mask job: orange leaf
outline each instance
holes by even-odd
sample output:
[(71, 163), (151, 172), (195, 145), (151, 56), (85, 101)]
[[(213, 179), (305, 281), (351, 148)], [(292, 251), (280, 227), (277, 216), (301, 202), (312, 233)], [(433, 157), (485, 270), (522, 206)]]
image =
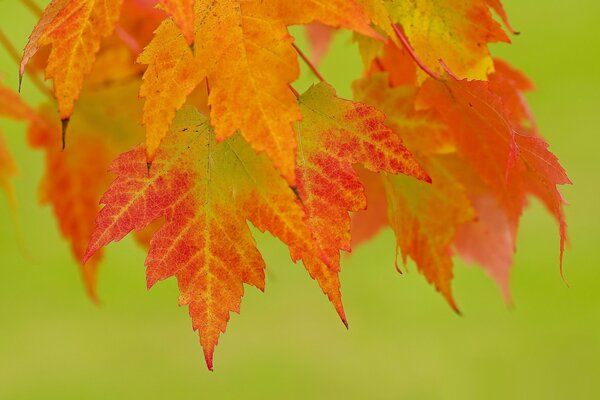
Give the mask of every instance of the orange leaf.
[(64, 120), (69, 118), (73, 111), (74, 104), (79, 95), (85, 76), (90, 72), (100, 46), (101, 40), (111, 34), (118, 16), (122, 0), (52, 0), (45, 10), (40, 20), (34, 29), (25, 48), (20, 67), (20, 77), (24, 74), (25, 68), (29, 60), (33, 57), (40, 47), (47, 45), (52, 46), (46, 69), (46, 78), (54, 80), (54, 90), (59, 106), (60, 117)]
[[(40, 202), (51, 205), (57, 220), (61, 233), (70, 243), (73, 254), (78, 261), (82, 259), (93, 230), (95, 217), (99, 209), (98, 203), (102, 193), (110, 184), (110, 176), (105, 172), (111, 159), (142, 137), (141, 129), (135, 125), (135, 115), (139, 114), (136, 92), (138, 88), (137, 83), (121, 86), (115, 86), (92, 92), (84, 92), (77, 107), (79, 112), (74, 115), (69, 127), (69, 144), (63, 152), (60, 147), (61, 135), (61, 125), (51, 117), (52, 113), (47, 106), (29, 126), (28, 139), (31, 146), (44, 150), (46, 169), (40, 188)], [(89, 264), (80, 268), (87, 292), (94, 301), (98, 300), (96, 289), (96, 278), (101, 254), (97, 254)]]
[(143, 122), (146, 128), (146, 145), (148, 161), (152, 162), (160, 143), (167, 133), (177, 110), (182, 107), (188, 97), (205, 77), (205, 72), (191, 50), (181, 32), (171, 20), (166, 20), (160, 26), (151, 42), (144, 50), (138, 59), (138, 62), (149, 65), (145, 72), (139, 96), (145, 98)]
[(429, 176), (413, 158), (400, 139), (384, 123), (384, 114), (366, 105), (336, 98), (334, 89), (326, 83), (320, 83), (307, 91), (299, 100), (303, 117), (298, 129), (299, 152), (297, 173), (298, 191), (303, 204), (307, 211), (308, 221), (315, 239), (320, 247), (322, 256), (328, 262), (335, 265), (339, 264), (339, 250), (351, 251), (349, 212), (364, 209), (366, 205), (366, 198), (358, 175), (353, 168), (353, 164), (360, 163), (367, 169), (374, 172), (384, 171), (397, 174), (405, 174), (424, 181), (430, 181)]
[[(548, 145), (540, 136), (530, 136), (521, 126), (516, 124), (507, 105), (514, 109), (515, 105), (521, 108), (522, 104), (511, 101), (506, 102), (493, 91), (495, 84), (482, 81), (459, 80), (451, 76), (443, 81), (428, 80), (424, 85), (417, 101), (419, 109), (427, 108), (436, 111), (439, 117), (449, 128), (452, 133), (452, 139), (460, 154), (467, 159), (496, 196), (500, 206), (506, 211), (512, 229), (516, 231), (528, 194), (538, 197), (547, 207), (559, 223), (561, 259), (566, 239), (566, 224), (562, 207), (564, 201), (558, 190), (556, 185), (569, 184), (570, 180), (554, 155), (548, 151)], [(523, 110), (517, 109), (517, 115)]]
[(99, 214), (96, 227), (85, 260), (111, 241), (118, 241), (133, 230), (142, 230), (158, 218), (165, 218), (165, 223), (153, 236), (146, 262), (148, 287), (171, 276), (176, 276), (179, 283), (181, 305), (188, 305), (194, 329), (198, 331), (208, 367), (212, 370), (214, 349), (226, 327), (231, 311), (239, 312), (244, 283), (264, 289), (264, 263), (245, 221), (250, 220), (260, 231), (268, 230), (288, 244), (293, 260), (302, 259), (312, 277), (317, 280), (344, 320), (336, 270), (329, 269), (318, 257), (316, 248), (305, 222), (305, 215), (294, 193), (264, 156), (258, 156), (238, 134), (218, 145), (206, 118), (190, 107), (182, 110), (157, 155), (150, 174), (146, 168), (145, 150), (140, 147), (119, 157), (110, 168), (119, 176), (102, 198), (104, 206)]

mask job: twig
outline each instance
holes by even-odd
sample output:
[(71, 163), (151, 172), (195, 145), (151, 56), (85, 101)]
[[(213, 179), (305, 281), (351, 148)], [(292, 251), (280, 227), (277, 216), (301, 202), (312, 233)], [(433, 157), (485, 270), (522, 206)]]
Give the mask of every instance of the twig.
[(321, 82), (325, 82), (325, 81), (324, 77), (320, 74), (316, 67), (312, 64), (305, 54), (301, 51), (295, 43), (291, 43), (296, 51), (301, 58), (307, 65), (315, 75)]
[(289, 88), (298, 100), (300, 97), (300, 95), (298, 91), (290, 84), (288, 86)]
[(42, 16), (43, 12), (42, 10), (34, 1), (30, 0), (21, 0), (25, 7), (27, 7), (30, 11), (31, 12), (38, 17), (38, 18)]

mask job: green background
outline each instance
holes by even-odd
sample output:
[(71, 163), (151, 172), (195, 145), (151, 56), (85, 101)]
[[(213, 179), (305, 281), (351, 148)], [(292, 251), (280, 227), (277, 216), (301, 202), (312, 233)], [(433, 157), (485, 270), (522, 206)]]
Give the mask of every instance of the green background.
[[(0, 121), (11, 152), (16, 156), (21, 171), (15, 182), (30, 257), (18, 249), (6, 201), (0, 199), (0, 399), (19, 399), (246, 398), (332, 398), (423, 399), (590, 398), (600, 395), (599, 209), (600, 83), (600, 3), (593, 0), (539, 2), (504, 1), (514, 27), (522, 32), (511, 46), (493, 46), (493, 51), (529, 74), (539, 89), (529, 97), (540, 126), (576, 185), (561, 190), (572, 205), (566, 207), (572, 245), (565, 257), (566, 275), (571, 286), (567, 288), (559, 276), (557, 226), (535, 200), (523, 219), (512, 281), (515, 307), (506, 307), (496, 287), (481, 270), (457, 264), (454, 289), (464, 317), (457, 316), (414, 269), (401, 277), (394, 269), (394, 239), (388, 230), (344, 260), (341, 278), (350, 331), (346, 331), (323, 295), (301, 266), (292, 264), (285, 247), (265, 234), (258, 239), (269, 269), (266, 294), (248, 287), (240, 315), (234, 315), (216, 351), (215, 372), (207, 372), (198, 341), (185, 309), (177, 307), (176, 281), (165, 281), (150, 291), (145, 290), (143, 251), (129, 239), (109, 247), (100, 278), (101, 307), (95, 306), (85, 297), (76, 265), (49, 209), (37, 205), (37, 187), (43, 171), (43, 155), (26, 147), (23, 125)], [(324, 76), (347, 96), (351, 80), (361, 74), (357, 52), (348, 42), (349, 35), (341, 34), (320, 68)], [(35, 20), (16, 0), (0, 0), (0, 26), (21, 49)], [(0, 50), (0, 70), (7, 85), (16, 85), (17, 66)], [(25, 98), (35, 101), (38, 97), (31, 82), (23, 88)]]

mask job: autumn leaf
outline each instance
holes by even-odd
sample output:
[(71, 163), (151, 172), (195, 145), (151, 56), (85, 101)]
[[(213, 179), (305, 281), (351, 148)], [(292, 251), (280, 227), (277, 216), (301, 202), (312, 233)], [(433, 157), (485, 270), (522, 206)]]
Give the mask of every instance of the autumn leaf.
[(431, 181), (429, 176), (413, 158), (400, 139), (384, 123), (385, 116), (375, 109), (362, 104), (336, 98), (334, 88), (322, 82), (308, 90), (299, 100), (303, 118), (298, 128), (299, 151), (297, 172), (298, 192), (303, 204), (307, 211), (308, 220), (313, 236), (319, 245), (324, 258), (332, 263), (339, 264), (339, 250), (351, 251), (350, 222), (349, 212), (364, 209), (366, 204), (363, 188), (353, 165), (359, 163), (372, 172), (386, 171), (390, 173), (410, 175), (413, 180)]
[(473, 79), (486, 80), (489, 73), (493, 71), (493, 62), (487, 46), (488, 43), (503, 42), (510, 43), (509, 38), (500, 25), (493, 18), (490, 7), (500, 14), (507, 24), (507, 18), (498, 0), (409, 0), (384, 0), (391, 20), (401, 26), (412, 48), (428, 68), (441, 74), (445, 71), (438, 61), (442, 60), (457, 76)]
[(264, 264), (246, 222), (250, 221), (261, 231), (268, 230), (289, 245), (293, 261), (302, 259), (311, 276), (317, 280), (336, 308), (341, 317), (345, 321), (339, 290), (338, 268), (330, 268), (321, 261), (305, 221), (305, 214), (294, 193), (264, 156), (258, 156), (239, 135), (218, 144), (207, 119), (191, 108), (185, 108), (157, 154), (150, 176), (146, 169), (145, 149), (140, 147), (119, 157), (110, 168), (118, 177), (101, 200), (105, 206), (98, 216), (96, 229), (85, 257), (86, 260), (102, 247), (112, 241), (118, 241), (133, 230), (142, 230), (158, 218), (165, 218), (165, 223), (153, 236), (146, 262), (148, 287), (171, 276), (177, 277), (181, 294), (180, 304), (189, 306), (194, 329), (198, 331), (208, 367), (212, 369), (214, 348), (229, 319), (230, 311), (239, 312), (244, 283), (264, 289)]
[(152, 162), (160, 143), (166, 134), (177, 110), (181, 108), (190, 94), (205, 77), (205, 73), (202, 67), (195, 57), (191, 49), (180, 31), (171, 20), (166, 20), (161, 24), (152, 40), (139, 57), (138, 62), (149, 65), (145, 71), (139, 97), (145, 98), (143, 122), (146, 128), (146, 145), (148, 161)]
[[(108, 186), (111, 180), (106, 170), (111, 160), (142, 137), (142, 132), (130, 118), (140, 111), (136, 100), (137, 84), (128, 84), (92, 92), (84, 92), (70, 125), (70, 135), (69, 146), (63, 151), (60, 146), (61, 136), (61, 126), (48, 108), (41, 110), (38, 117), (31, 123), (28, 132), (28, 140), (31, 147), (43, 150), (45, 154), (45, 174), (42, 181), (39, 194), (41, 203), (51, 205), (57, 220), (62, 235), (69, 241), (76, 260), (82, 260), (94, 227), (95, 217), (99, 209), (98, 203), (102, 193)], [(94, 301), (98, 301), (96, 290), (96, 283), (98, 268), (102, 256), (99, 252), (87, 265), (80, 268), (87, 292)]]
[[(458, 158), (452, 145), (446, 143), (450, 141), (450, 130), (431, 112), (414, 110), (418, 90), (410, 86), (388, 87), (388, 81), (393, 78), (377, 73), (355, 84), (355, 96), (377, 106), (389, 116), (389, 123), (403, 139), (432, 176), (433, 184), (427, 187), (420, 186), (401, 177), (371, 176), (370, 180), (381, 179), (385, 186), (388, 197), (390, 223), (397, 237), (397, 242), (406, 263), (406, 257), (411, 257), (430, 282), (434, 283), (456, 310), (456, 305), (451, 295), (450, 284), (452, 277), (452, 250), (454, 246), (465, 260), (481, 264), (499, 284), (508, 302), (509, 301), (508, 280), (514, 246), (514, 231), (510, 229), (505, 211), (498, 206), (494, 197), (481, 182), (476, 172)], [(357, 230), (379, 229), (382, 225), (381, 220), (364, 218), (353, 221)], [(369, 201), (381, 202), (381, 191), (371, 191)]]
[[(458, 313), (452, 290), (454, 255), (481, 266), (499, 285), (506, 300), (510, 302), (509, 279), (520, 218), (531, 195), (540, 199), (559, 223), (561, 260), (567, 235), (562, 196), (556, 186), (571, 183), (557, 158), (549, 150), (524, 96), (534, 86), (523, 73), (490, 55), (488, 44), (509, 41), (508, 32), (515, 33), (499, 0), (125, 0), (51, 0), (29, 38), (18, 69), (21, 80), (26, 69), (41, 93), (51, 98), (35, 111), (11, 90), (0, 85), (0, 117), (27, 122), (29, 147), (43, 151), (45, 164), (39, 199), (52, 207), (60, 230), (77, 258), (87, 261), (81, 270), (87, 291), (96, 300), (96, 278), (104, 246), (133, 232), (138, 243), (148, 248), (146, 278), (148, 287), (172, 276), (178, 280), (180, 305), (187, 305), (209, 369), (213, 368), (214, 351), (233, 311), (239, 312), (246, 284), (264, 291), (266, 266), (249, 226), (278, 237), (289, 249), (291, 260), (301, 262), (348, 326), (340, 291), (340, 253), (368, 240), (387, 225), (396, 236), (396, 253), (406, 266), (409, 259)], [(363, 78), (354, 84), (354, 100), (342, 100), (315, 67), (338, 29), (350, 29), (365, 67)], [(16, 166), (0, 139), (0, 184), (9, 194)], [(300, 76), (300, 58), (320, 82), (300, 95), (293, 86)], [(314, 63), (296, 45), (289, 27), (305, 24)], [(18, 52), (1, 31), (0, 44), (18, 61)], [(55, 87), (51, 92), (36, 75), (44, 71)], [(67, 149), (61, 149), (65, 125), (70, 121)], [(112, 184), (105, 169), (114, 158), (109, 170), (117, 175)], [(52, 117), (57, 107), (60, 118)]]
[(452, 140), (461, 155), (468, 161), (494, 193), (500, 205), (506, 212), (512, 229), (516, 231), (528, 195), (534, 195), (542, 201), (559, 223), (561, 260), (566, 240), (566, 225), (563, 208), (564, 201), (556, 186), (571, 183), (555, 155), (548, 151), (548, 145), (540, 136), (532, 136), (521, 130), (521, 125), (515, 125), (511, 112), (507, 105), (515, 105), (511, 102), (504, 103), (502, 98), (493, 91), (493, 84), (483, 81), (459, 80), (450, 75), (445, 81), (428, 80), (424, 85), (417, 100), (417, 108), (435, 110), (439, 117), (449, 128), (452, 133)]
[(29, 61), (41, 47), (48, 45), (52, 46), (46, 69), (46, 78), (54, 80), (54, 92), (57, 99), (61, 119), (66, 120), (71, 116), (75, 102), (78, 97), (84, 81), (84, 77), (90, 72), (100, 47), (101, 40), (111, 34), (115, 23), (118, 18), (121, 0), (51, 0), (33, 31), (25, 48), (20, 67), (20, 75), (21, 79)]

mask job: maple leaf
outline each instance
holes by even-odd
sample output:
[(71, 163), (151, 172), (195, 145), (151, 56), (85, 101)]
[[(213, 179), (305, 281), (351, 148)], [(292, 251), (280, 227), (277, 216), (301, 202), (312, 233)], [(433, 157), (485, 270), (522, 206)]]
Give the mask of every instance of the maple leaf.
[[(129, 0), (51, 0), (33, 30), (20, 63), (19, 74), (43, 72), (52, 79), (63, 130), (73, 113), (69, 149), (60, 152), (61, 125), (51, 117), (52, 101), (35, 113), (11, 91), (0, 86), (0, 116), (29, 122), (29, 146), (45, 151), (46, 169), (40, 192), (41, 200), (51, 205), (75, 256), (88, 262), (81, 268), (88, 293), (95, 299), (96, 275), (103, 247), (133, 231), (138, 242), (149, 248), (146, 262), (148, 287), (173, 275), (178, 280), (181, 305), (187, 305), (209, 369), (213, 368), (213, 353), (233, 311), (239, 312), (246, 284), (264, 290), (264, 262), (247, 223), (264, 232), (268, 231), (287, 245), (293, 262), (301, 261), (347, 325), (340, 289), (340, 253), (368, 239), (388, 224), (396, 235), (396, 251), (406, 263), (409, 257), (457, 312), (451, 286), (454, 252), (470, 263), (480, 264), (497, 282), (509, 302), (508, 282), (519, 220), (530, 195), (540, 198), (559, 223), (561, 263), (567, 231), (558, 185), (571, 182), (542, 137), (523, 94), (534, 87), (522, 73), (489, 55), (488, 43), (510, 41), (492, 12), (515, 34), (499, 0)], [(323, 55), (336, 28), (351, 29), (365, 65), (365, 77), (354, 85), (356, 101), (342, 100), (295, 44), (287, 28), (306, 24), (314, 55)], [(299, 76), (298, 55), (321, 82), (300, 96), (292, 86)], [(8, 187), (16, 169), (0, 136), (0, 185)], [(110, 170), (118, 176), (101, 199), (103, 205), (93, 225), (100, 194), (109, 183), (105, 167), (119, 153)], [(146, 131), (146, 144), (122, 154), (141, 139), (140, 119)], [(17, 53), (0, 32), (0, 40), (11, 54)], [(48, 89), (33, 76), (34, 82), (44, 94)], [(137, 92), (144, 99), (143, 107), (135, 101)]]
[(46, 78), (54, 80), (54, 91), (58, 102), (60, 117), (66, 121), (72, 113), (75, 101), (78, 97), (85, 77), (91, 70), (102, 39), (111, 34), (118, 16), (122, 0), (52, 0), (45, 10), (38, 23), (34, 29), (25, 48), (20, 66), (20, 75), (21, 79), (29, 61), (41, 47), (48, 45), (52, 46), (46, 69)]
[(146, 128), (146, 145), (148, 161), (152, 162), (160, 143), (166, 134), (177, 110), (184, 104), (187, 98), (205, 77), (205, 71), (195, 57), (191, 49), (180, 31), (171, 20), (166, 20), (159, 27), (150, 43), (139, 56), (138, 62), (148, 65), (143, 77), (143, 81), (140, 91), (140, 97), (145, 98), (143, 122)]
[[(31, 123), (28, 130), (28, 140), (31, 147), (43, 150), (45, 154), (45, 174), (40, 185), (40, 203), (51, 205), (63, 236), (69, 240), (73, 254), (77, 260), (82, 260), (94, 227), (95, 217), (99, 209), (98, 203), (102, 193), (108, 186), (111, 180), (106, 170), (111, 160), (142, 137), (142, 132), (130, 118), (140, 113), (136, 97), (138, 85), (134, 83), (121, 86), (114, 86), (98, 91), (88, 92), (84, 91), (70, 125), (70, 142), (68, 147), (63, 151), (59, 145), (62, 133), (60, 124), (52, 117), (53, 112), (45, 107)], [(87, 265), (80, 267), (86, 290), (93, 300), (98, 301), (96, 286), (98, 267), (103, 255), (99, 253)]]
[(515, 125), (510, 110), (504, 102), (500, 96), (493, 92), (493, 84), (483, 81), (459, 80), (451, 75), (441, 82), (433, 79), (426, 80), (417, 100), (417, 108), (435, 110), (441, 119), (449, 128), (452, 133), (452, 140), (461, 155), (467, 159), (496, 196), (500, 205), (506, 212), (512, 229), (516, 231), (521, 214), (526, 204), (526, 197), (530, 194), (539, 198), (546, 206), (559, 223), (561, 262), (566, 240), (566, 225), (563, 208), (564, 201), (556, 186), (571, 183), (555, 155), (548, 151), (548, 145), (540, 136), (532, 136), (522, 132), (519, 125)]
[(382, 113), (366, 105), (336, 98), (334, 89), (326, 83), (321, 83), (308, 90), (299, 100), (303, 117), (298, 128), (299, 152), (297, 174), (298, 189), (299, 195), (307, 212), (308, 221), (315, 239), (319, 244), (324, 258), (334, 264), (339, 264), (339, 250), (351, 251), (350, 220), (348, 212), (366, 208), (366, 199), (357, 172), (352, 168), (353, 164), (360, 163), (367, 169), (374, 172), (384, 171), (396, 174), (406, 174), (424, 181), (430, 181), (429, 176), (413, 158), (400, 139), (384, 123), (385, 118)]
[(311, 276), (317, 280), (345, 322), (336, 272), (321, 261), (305, 221), (305, 214), (294, 193), (264, 156), (259, 156), (237, 135), (218, 145), (207, 119), (191, 108), (184, 108), (157, 154), (150, 176), (146, 169), (145, 150), (141, 147), (119, 157), (110, 168), (119, 176), (102, 198), (104, 207), (98, 216), (96, 229), (85, 257), (86, 260), (110, 241), (117, 241), (133, 230), (141, 230), (158, 218), (164, 218), (165, 223), (153, 236), (146, 262), (148, 287), (171, 276), (177, 276), (181, 293), (180, 304), (189, 306), (194, 329), (198, 331), (208, 367), (212, 369), (213, 352), (220, 335), (225, 329), (231, 311), (239, 312), (244, 283), (264, 289), (264, 263), (246, 223), (250, 221), (261, 231), (269, 230), (288, 245), (293, 261), (302, 259)]
[(405, 35), (417, 55), (427, 67), (439, 73), (444, 73), (443, 67), (439, 63), (440, 58), (457, 76), (475, 79), (487, 80), (487, 74), (493, 71), (493, 62), (486, 44), (497, 42), (511, 42), (500, 25), (493, 19), (490, 8), (494, 10), (509, 24), (499, 0), (409, 0), (384, 0), (392, 21), (401, 25)]
[[(367, 78), (354, 84), (356, 97), (377, 106), (388, 115), (390, 125), (406, 141), (407, 145), (432, 176), (433, 184), (428, 186), (418, 184), (402, 177), (370, 176), (371, 186), (376, 185), (378, 179), (382, 180), (386, 192), (389, 211), (389, 222), (396, 235), (398, 248), (402, 251), (404, 263), (407, 257), (411, 257), (427, 278), (446, 298), (454, 309), (458, 310), (451, 293), (450, 285), (453, 274), (452, 247), (456, 246), (462, 256), (469, 261), (483, 265), (493, 278), (498, 281), (507, 299), (509, 298), (507, 287), (509, 269), (514, 248), (514, 237), (508, 227), (506, 215), (495, 203), (493, 196), (478, 194), (487, 192), (474, 173), (468, 176), (464, 171), (469, 171), (468, 165), (458, 158), (452, 145), (448, 146), (449, 132), (446, 126), (439, 121), (434, 113), (414, 110), (418, 89), (410, 86), (388, 87), (388, 81), (392, 78), (380, 73), (376, 73)], [(383, 219), (355, 218), (355, 228), (375, 232), (383, 226)], [(382, 203), (382, 191), (371, 191), (369, 200)], [(469, 193), (477, 194), (476, 200), (471, 200)]]

